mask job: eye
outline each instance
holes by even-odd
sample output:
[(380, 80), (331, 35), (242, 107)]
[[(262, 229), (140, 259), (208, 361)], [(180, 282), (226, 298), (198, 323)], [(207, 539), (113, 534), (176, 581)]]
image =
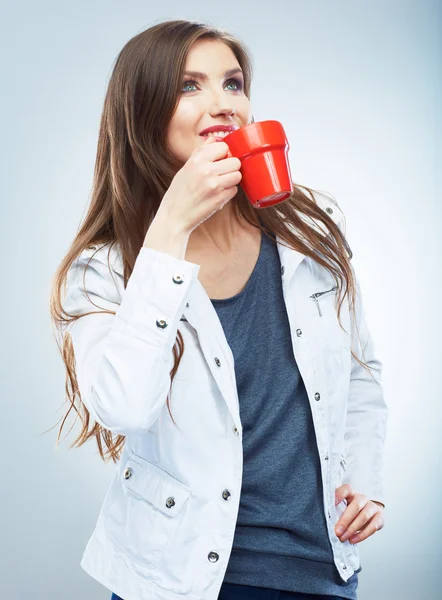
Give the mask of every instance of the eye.
[(237, 90), (234, 91), (241, 91), (243, 86), (242, 87), (242, 82), (240, 79), (234, 78), (230, 78), (227, 83), (232, 82), (237, 86)]
[[(232, 82), (237, 86), (236, 89), (231, 90), (233, 91), (242, 91), (243, 87), (242, 81), (240, 79), (236, 78), (232, 78), (228, 80), (227, 80), (226, 84)], [(183, 87), (182, 91), (185, 93), (187, 91), (195, 91), (193, 90), (184, 90), (184, 88), (188, 85), (192, 85), (197, 86), (197, 82), (193, 80), (187, 80), (183, 83)]]
[[(188, 80), (183, 83), (183, 88), (186, 87), (188, 85), (192, 85), (190, 84), (196, 85), (196, 82), (191, 80)], [(183, 89), (182, 89), (182, 91), (186, 91)]]

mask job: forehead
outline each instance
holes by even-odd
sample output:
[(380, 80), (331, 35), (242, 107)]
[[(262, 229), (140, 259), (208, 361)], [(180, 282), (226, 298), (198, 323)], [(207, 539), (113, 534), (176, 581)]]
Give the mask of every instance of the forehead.
[(185, 66), (185, 70), (195, 70), (204, 71), (208, 73), (215, 73), (222, 70), (224, 74), (225, 70), (240, 66), (233, 52), (228, 45), (220, 40), (197, 40), (192, 46), (187, 54)]

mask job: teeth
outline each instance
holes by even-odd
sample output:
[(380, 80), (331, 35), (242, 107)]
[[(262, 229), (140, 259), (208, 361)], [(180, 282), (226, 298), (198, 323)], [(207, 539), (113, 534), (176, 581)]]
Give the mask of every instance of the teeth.
[(224, 137), (230, 133), (230, 132), (225, 131), (222, 131), (218, 132), (211, 132), (207, 134), (208, 133), (202, 135), (204, 136), (219, 137)]

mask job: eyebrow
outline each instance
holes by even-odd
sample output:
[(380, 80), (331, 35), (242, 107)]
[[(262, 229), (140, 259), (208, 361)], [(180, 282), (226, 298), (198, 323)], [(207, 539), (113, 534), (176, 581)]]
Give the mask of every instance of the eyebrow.
[[(192, 71), (185, 71), (183, 75), (187, 76), (191, 76), (202, 80), (207, 80), (208, 78), (207, 74), (203, 73), (204, 72)], [(238, 68), (234, 68), (225, 72), (224, 77), (227, 77), (237, 73), (239, 73), (243, 74), (242, 69)]]

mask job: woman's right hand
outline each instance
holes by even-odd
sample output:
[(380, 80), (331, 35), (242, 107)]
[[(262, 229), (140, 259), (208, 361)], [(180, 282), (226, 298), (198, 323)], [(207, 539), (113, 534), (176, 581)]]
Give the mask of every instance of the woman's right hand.
[(175, 225), (175, 230), (180, 230), (189, 235), (195, 228), (219, 210), (238, 193), (238, 185), (242, 178), (240, 170), (241, 162), (238, 158), (226, 155), (230, 154), (228, 145), (222, 141), (217, 141), (210, 135), (205, 141), (203, 145), (195, 149), (184, 165), (176, 174), (162, 200), (159, 211), (166, 211), (168, 224), (172, 218)]

